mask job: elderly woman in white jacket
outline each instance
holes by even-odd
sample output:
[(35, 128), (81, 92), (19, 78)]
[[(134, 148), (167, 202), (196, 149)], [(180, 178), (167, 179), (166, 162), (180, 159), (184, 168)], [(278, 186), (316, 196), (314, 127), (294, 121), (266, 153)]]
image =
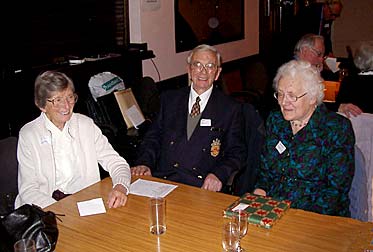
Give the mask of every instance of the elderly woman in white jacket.
[(19, 133), (18, 148), (17, 153), (19, 165), (18, 178), (18, 186), (19, 192), (15, 204), (16, 208), (24, 204), (36, 204), (43, 208), (100, 180), (98, 163), (110, 174), (113, 184), (113, 188), (109, 195), (107, 203), (109, 208), (124, 206), (127, 200), (131, 177), (129, 165), (112, 147), (100, 130), (88, 116), (72, 112), (77, 98), (72, 80), (63, 73), (52, 71), (48, 71), (39, 75), (35, 82), (34, 100), (36, 105), (41, 111), (41, 116), (23, 126)]

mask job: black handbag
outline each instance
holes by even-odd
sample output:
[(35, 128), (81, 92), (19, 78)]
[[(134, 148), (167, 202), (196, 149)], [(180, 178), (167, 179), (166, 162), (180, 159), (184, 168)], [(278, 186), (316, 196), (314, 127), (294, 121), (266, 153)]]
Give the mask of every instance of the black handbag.
[(1, 251), (13, 251), (13, 244), (17, 241), (24, 238), (29, 239), (34, 239), (37, 251), (38, 252), (53, 252), (56, 246), (58, 237), (58, 231), (56, 219), (56, 214), (51, 211), (43, 211), (39, 206), (26, 204), (16, 209), (12, 212), (4, 217), (1, 221), (0, 229)]

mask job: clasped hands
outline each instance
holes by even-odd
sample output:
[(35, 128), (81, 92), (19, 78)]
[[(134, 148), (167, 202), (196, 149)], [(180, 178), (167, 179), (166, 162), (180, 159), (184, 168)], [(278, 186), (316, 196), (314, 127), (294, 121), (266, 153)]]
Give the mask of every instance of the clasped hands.
[[(220, 191), (222, 188), (222, 183), (214, 174), (210, 173), (206, 176), (206, 177), (203, 184), (201, 188), (206, 190), (213, 191)], [(134, 176), (140, 176), (144, 175), (147, 176), (152, 176), (150, 168), (144, 165), (141, 165), (137, 166), (131, 167), (131, 174)]]

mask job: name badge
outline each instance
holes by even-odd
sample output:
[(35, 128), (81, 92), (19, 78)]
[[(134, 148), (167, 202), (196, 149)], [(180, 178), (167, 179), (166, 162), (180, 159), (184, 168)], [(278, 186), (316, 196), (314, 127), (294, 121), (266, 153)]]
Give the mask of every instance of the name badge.
[(276, 146), (276, 148), (280, 155), (281, 154), (286, 150), (286, 148), (280, 140)]
[(211, 119), (201, 119), (200, 122), (200, 126), (211, 126)]
[(41, 139), (41, 144), (51, 144), (51, 137), (48, 135), (44, 136), (42, 136)]

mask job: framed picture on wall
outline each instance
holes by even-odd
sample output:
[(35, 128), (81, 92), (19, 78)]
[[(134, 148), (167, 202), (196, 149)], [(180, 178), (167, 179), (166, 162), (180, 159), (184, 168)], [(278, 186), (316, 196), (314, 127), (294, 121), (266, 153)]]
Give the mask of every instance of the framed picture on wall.
[(207, 0), (174, 0), (175, 12), (175, 31), (176, 53), (180, 52), (187, 51), (202, 43), (213, 45), (244, 39), (244, 0)]

